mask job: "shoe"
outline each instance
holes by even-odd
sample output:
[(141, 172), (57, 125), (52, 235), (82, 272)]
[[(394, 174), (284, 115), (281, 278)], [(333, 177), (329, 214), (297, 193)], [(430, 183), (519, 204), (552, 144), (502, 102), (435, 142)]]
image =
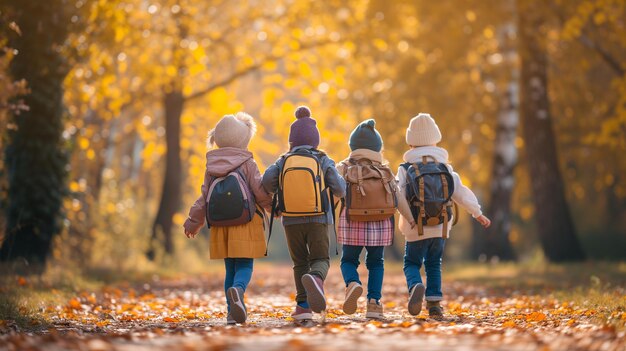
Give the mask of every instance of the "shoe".
[(244, 323), (247, 318), (247, 313), (246, 308), (243, 301), (244, 294), (241, 288), (232, 287), (227, 290), (227, 297), (230, 307), (230, 313), (233, 319), (237, 323)]
[(424, 299), (425, 288), (422, 283), (417, 284), (411, 289), (408, 304), (408, 310), (410, 314), (415, 316), (420, 314), (422, 307), (423, 297)]
[(319, 276), (310, 274), (306, 274), (302, 276), (301, 281), (306, 291), (307, 295), (307, 300), (312, 311), (316, 313), (320, 313), (326, 309), (326, 299), (324, 294), (323, 285), (323, 281)]
[(305, 308), (298, 305), (297, 304), (295, 310), (292, 314), (291, 317), (295, 320), (299, 321), (306, 320), (311, 320), (313, 317), (313, 313), (311, 309), (309, 308)]
[(236, 322), (233, 318), (230, 312), (228, 312), (227, 317), (227, 325), (235, 325), (236, 323)]
[(350, 282), (346, 290), (345, 300), (343, 305), (343, 309), (344, 313), (350, 315), (355, 313), (357, 308), (357, 304), (358, 298), (362, 295), (363, 291), (362, 285), (357, 282)]
[(439, 319), (443, 318), (443, 310), (441, 306), (439, 301), (427, 301), (427, 306), (428, 312), (430, 317), (434, 319)]
[(366, 318), (379, 319), (383, 319), (383, 307), (380, 303), (380, 302), (374, 299), (370, 299), (368, 302), (367, 307)]

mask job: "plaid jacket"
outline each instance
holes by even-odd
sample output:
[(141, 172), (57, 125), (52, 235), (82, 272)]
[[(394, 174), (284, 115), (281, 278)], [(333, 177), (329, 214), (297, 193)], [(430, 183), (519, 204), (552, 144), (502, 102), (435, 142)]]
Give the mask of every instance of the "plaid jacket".
[(395, 227), (395, 222), (393, 217), (387, 220), (379, 221), (362, 222), (354, 221), (348, 221), (345, 215), (345, 211), (343, 211), (340, 216), (338, 228), (338, 242), (343, 245), (364, 246), (388, 246), (393, 243), (393, 239)]

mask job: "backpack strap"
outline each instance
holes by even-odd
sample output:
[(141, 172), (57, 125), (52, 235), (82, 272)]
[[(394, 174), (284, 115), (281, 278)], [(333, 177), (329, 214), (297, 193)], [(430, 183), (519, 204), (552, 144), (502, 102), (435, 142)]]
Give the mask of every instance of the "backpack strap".
[(274, 220), (274, 217), (276, 213), (277, 202), (278, 198), (278, 193), (275, 193), (273, 196), (271, 207), (270, 221), (269, 228), (268, 236), (265, 255), (266, 256), (268, 255), (269, 245), (272, 233), (272, 229)]
[(412, 164), (413, 167), (416, 175), (417, 178), (420, 174), (419, 168), (417, 163)]
[[(442, 211), (443, 217), (442, 236), (443, 240), (448, 238), (448, 216), (447, 207), (450, 203), (448, 202), (444, 204), (443, 203)], [(442, 174), (443, 175), (440, 175), (442, 181), (444, 197), (447, 199), (449, 195), (448, 188), (448, 182), (446, 177)]]
[(452, 201), (453, 215), (453, 222), (452, 224), (453, 226), (457, 224), (459, 215), (458, 204), (457, 206), (456, 202)]
[[(425, 207), (424, 190), (424, 181), (423, 177), (419, 177), (420, 173), (419, 168), (417, 163), (414, 163), (410, 166), (414, 169), (417, 179), (418, 177), (418, 184), (417, 195), (419, 196), (417, 205), (419, 208), (419, 212), (417, 220), (418, 230), (418, 236), (424, 236), (423, 227), (423, 219), (425, 216), (425, 212), (424, 205)], [(410, 182), (412, 186), (414, 186), (413, 182)]]
[(377, 172), (381, 177), (381, 181), (383, 186), (388, 194), (392, 194), (393, 192), (391, 186), (389, 185), (390, 179), (386, 178), (382, 171), (374, 164), (372, 162), (372, 166), (369, 168)]
[(363, 173), (362, 168), (363, 170), (363, 166), (359, 165), (357, 165), (357, 176), (358, 188), (362, 196), (366, 196), (365, 192), (363, 188)]
[[(424, 178), (420, 177), (418, 181), (419, 181), (419, 206), (420, 210), (418, 218), (418, 236), (422, 236), (424, 235), (423, 228), (423, 219), (425, 216), (425, 211), (424, 206), (425, 208), (424, 189)], [(417, 169), (416, 172), (418, 172)]]
[(422, 163), (424, 163), (424, 164), (428, 163), (428, 159), (430, 158), (435, 164), (439, 164), (439, 163), (435, 158), (435, 157), (429, 155), (426, 155), (422, 156)]

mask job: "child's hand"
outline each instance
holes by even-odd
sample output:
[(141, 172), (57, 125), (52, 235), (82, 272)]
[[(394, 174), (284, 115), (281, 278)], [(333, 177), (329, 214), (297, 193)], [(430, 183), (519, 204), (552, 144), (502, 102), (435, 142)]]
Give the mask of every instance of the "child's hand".
[(276, 210), (274, 214), (274, 218), (280, 218), (282, 216), (282, 212), (280, 210)]
[(186, 236), (189, 238), (196, 238), (194, 237), (198, 234), (197, 233), (193, 233), (189, 231), (186, 228), (184, 231)]
[(488, 228), (491, 224), (491, 220), (485, 216), (484, 215), (480, 215), (480, 216), (475, 218), (483, 227)]

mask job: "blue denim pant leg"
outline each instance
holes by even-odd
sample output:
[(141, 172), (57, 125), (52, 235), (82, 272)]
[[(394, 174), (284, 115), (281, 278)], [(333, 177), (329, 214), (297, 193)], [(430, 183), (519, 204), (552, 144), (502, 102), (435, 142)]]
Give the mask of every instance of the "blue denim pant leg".
[(441, 301), (443, 296), (441, 288), (442, 284), (442, 274), (441, 270), (442, 260), (445, 244), (445, 240), (442, 238), (434, 238), (432, 239), (428, 239), (426, 255), (424, 261), (427, 282), (425, 296), (426, 301)]
[(382, 289), (384, 273), (384, 246), (366, 246), (367, 253), (366, 256), (366, 266), (368, 270), (368, 293), (367, 298), (370, 299), (380, 300), (382, 296)]
[(229, 288), (233, 286), (235, 271), (235, 259), (233, 258), (226, 258), (224, 259), (225, 269), (224, 289), (225, 293)]
[(341, 264), (340, 267), (344, 281), (347, 287), (349, 283), (354, 282), (361, 283), (357, 269), (360, 263), (359, 261), (359, 257), (364, 246), (343, 245), (342, 250)]
[(224, 283), (224, 288), (225, 292), (232, 287), (239, 287), (245, 292), (249, 283), (250, 282), (253, 270), (253, 264), (254, 260), (251, 258), (224, 258), (225, 266), (225, 271), (226, 271)]
[(405, 247), (405, 253), (403, 261), (403, 268), (409, 292), (417, 284), (422, 284), (422, 279), (420, 274), (420, 270), (424, 260), (425, 252), (425, 247), (423, 244), (424, 239), (420, 241), (406, 242)]

